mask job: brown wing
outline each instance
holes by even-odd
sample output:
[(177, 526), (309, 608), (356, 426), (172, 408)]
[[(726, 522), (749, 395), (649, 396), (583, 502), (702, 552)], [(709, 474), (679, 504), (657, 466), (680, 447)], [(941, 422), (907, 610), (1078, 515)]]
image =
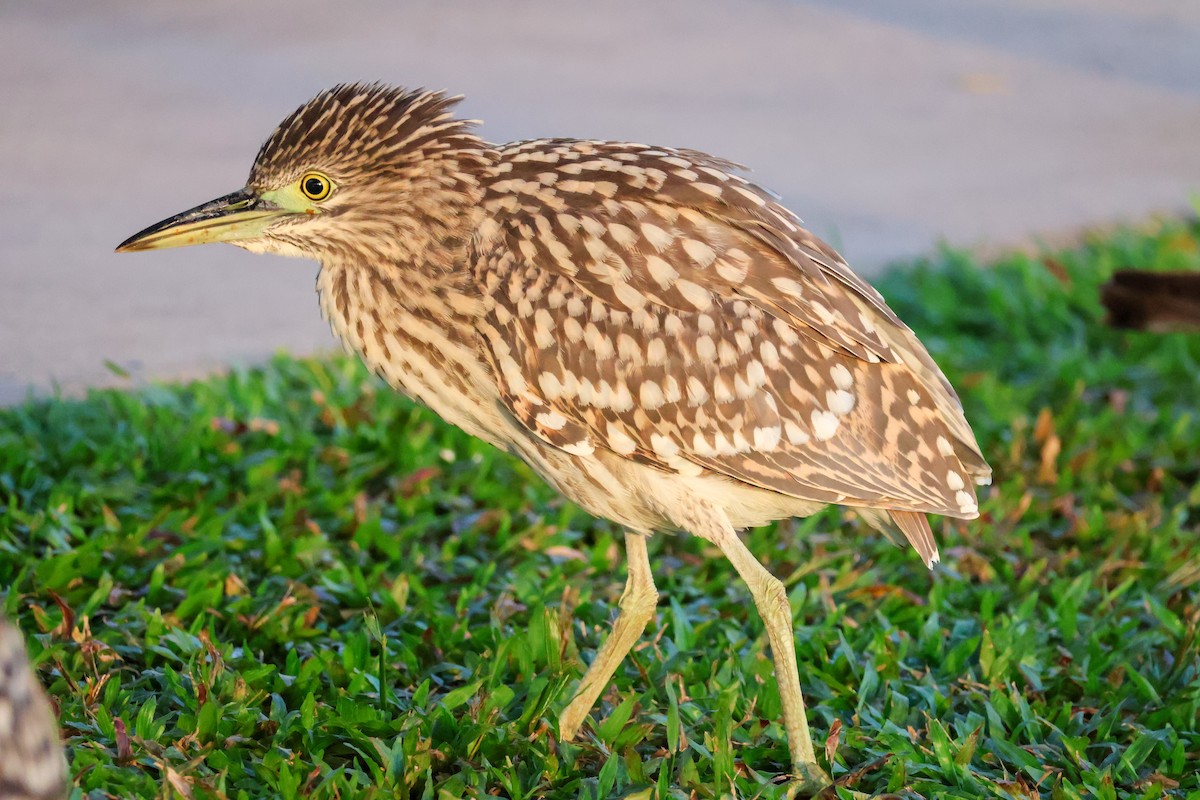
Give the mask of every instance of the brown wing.
[(601, 447), (662, 468), (692, 473), (704, 468), (803, 499), (971, 516), (976, 513), (972, 482), (986, 471), (952, 392), (921, 347), (880, 298), (766, 193), (729, 172), (726, 164), (694, 154), (620, 144), (563, 141), (530, 143), (511, 148), (485, 202), (489, 214), (477, 241), (477, 276), (484, 288), (487, 317), (483, 329), (509, 408), (544, 441), (577, 453)]
[(66, 796), (66, 767), (52, 710), (28, 663), (22, 635), (0, 615), (0, 797), (12, 800), (49, 800)]

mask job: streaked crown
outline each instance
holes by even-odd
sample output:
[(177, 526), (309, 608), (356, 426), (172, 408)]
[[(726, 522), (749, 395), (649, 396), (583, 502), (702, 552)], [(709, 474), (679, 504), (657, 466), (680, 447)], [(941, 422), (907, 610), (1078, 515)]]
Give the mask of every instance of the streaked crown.
[(261, 189), (282, 185), (294, 180), (307, 169), (320, 169), (332, 172), (335, 179), (347, 180), (362, 176), (376, 179), (384, 172), (412, 165), (415, 161), (458, 148), (476, 149), (482, 142), (470, 132), (475, 122), (455, 119), (451, 112), (460, 99), (438, 91), (412, 90), (378, 84), (342, 84), (322, 92), (285, 118), (260, 148), (247, 185)]

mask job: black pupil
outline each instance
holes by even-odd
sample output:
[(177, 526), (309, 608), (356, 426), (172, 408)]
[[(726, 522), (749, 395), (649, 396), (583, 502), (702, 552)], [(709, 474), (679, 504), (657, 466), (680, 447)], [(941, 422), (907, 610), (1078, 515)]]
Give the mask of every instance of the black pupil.
[(313, 196), (319, 196), (323, 194), (325, 190), (325, 185), (323, 180), (317, 177), (310, 177), (306, 179), (304, 186), (307, 193)]

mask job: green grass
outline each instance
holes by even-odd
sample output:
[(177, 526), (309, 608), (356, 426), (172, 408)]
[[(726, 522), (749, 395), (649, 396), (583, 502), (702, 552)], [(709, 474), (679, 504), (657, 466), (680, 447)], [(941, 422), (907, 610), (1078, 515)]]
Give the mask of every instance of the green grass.
[[(746, 591), (712, 547), (690, 537), (659, 537), (652, 552), (663, 599), (658, 614), (577, 744), (557, 741), (556, 716), (608, 627), (624, 582), (619, 531), (558, 499), (527, 469), (400, 400), (350, 360), (278, 360), (267, 366), (184, 386), (91, 393), (86, 400), (38, 402), (0, 412), (0, 608), (31, 634), (30, 650), (60, 710), (78, 797), (195, 797), (438, 798), (655, 798), (778, 797), (787, 754), (771, 663)], [(789, 587), (804, 685), (819, 746), (839, 723), (831, 769), (836, 778), (868, 765), (858, 789), (929, 798), (1200, 798), (1200, 535), (1200, 337), (1123, 334), (1102, 326), (1096, 287), (1115, 267), (1200, 268), (1200, 225), (1192, 220), (1120, 232), (1045, 259), (1011, 256), (985, 271), (961, 253), (891, 272), (880, 288), (933, 352), (957, 387), (996, 475), (978, 523), (936, 522), (945, 562), (931, 575), (916, 558), (835, 511), (749, 533), (748, 544)]]

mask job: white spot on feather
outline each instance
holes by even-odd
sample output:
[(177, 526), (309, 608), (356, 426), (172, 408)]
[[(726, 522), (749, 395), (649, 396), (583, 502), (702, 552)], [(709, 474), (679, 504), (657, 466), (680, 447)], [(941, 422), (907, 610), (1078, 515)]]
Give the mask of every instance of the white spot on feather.
[(746, 199), (759, 206), (763, 206), (766, 204), (766, 200), (756, 193), (753, 192), (744, 188), (735, 186), (734, 189)]
[(831, 325), (835, 322), (836, 316), (827, 306), (819, 302), (814, 301), (809, 304), (810, 309), (817, 315), (824, 324)]
[(628, 455), (633, 453), (637, 447), (636, 441), (626, 433), (622, 427), (610, 421), (606, 425), (607, 441), (607, 445), (615, 452), (621, 455)]
[(584, 378), (578, 382), (578, 389), (577, 394), (578, 400), (581, 405), (588, 406), (593, 405), (595, 397), (593, 385), (590, 380)]
[(753, 430), (753, 441), (755, 449), (761, 451), (770, 451), (774, 450), (781, 440), (781, 430), (779, 426), (771, 426), (769, 427), (755, 427)]
[(853, 384), (853, 379), (852, 375), (847, 367), (839, 363), (834, 366), (830, 371), (831, 376), (838, 389), (845, 390), (850, 390)]
[(594, 217), (589, 216), (585, 216), (580, 219), (580, 224), (592, 237), (600, 238), (604, 236), (606, 229), (606, 225)]
[(737, 396), (734, 389), (730, 387), (728, 382), (721, 376), (717, 376), (712, 383), (712, 394), (718, 403), (730, 403), (736, 400)]
[(629, 309), (636, 309), (644, 306), (647, 301), (646, 295), (621, 279), (612, 283), (613, 292), (617, 299)]
[(813, 411), (811, 415), (811, 419), (814, 437), (819, 441), (827, 440), (833, 437), (836, 433), (840, 423), (836, 415), (828, 411), (818, 409)]
[(788, 420), (784, 422), (784, 432), (790, 444), (797, 445), (803, 445), (808, 443), (810, 439), (809, 434), (793, 421)]
[(577, 343), (581, 341), (583, 337), (583, 329), (579, 322), (573, 317), (568, 317), (562, 321), (563, 330), (568, 340), (573, 343)]
[(749, 383), (756, 388), (765, 385), (766, 381), (766, 375), (762, 363), (756, 360), (750, 360), (746, 366), (746, 376)]
[(540, 390), (547, 399), (552, 401), (558, 398), (562, 393), (562, 385), (557, 377), (554, 373), (546, 372), (539, 373), (538, 382)]
[(550, 314), (545, 308), (540, 308), (535, 312), (534, 319), (534, 335), (535, 341), (538, 347), (543, 349), (552, 347), (555, 344), (553, 334), (554, 324)]
[(664, 458), (671, 458), (679, 453), (679, 446), (667, 436), (657, 433), (653, 433), (650, 438), (651, 445), (656, 454)]
[(696, 308), (701, 310), (705, 310), (711, 307), (712, 302), (712, 298), (711, 294), (708, 290), (696, 283), (688, 280), (677, 280), (675, 284), (676, 290), (692, 305)]
[(637, 341), (631, 335), (624, 333), (620, 333), (617, 338), (617, 352), (620, 359), (628, 361), (637, 360), (641, 354), (641, 350)]
[(621, 412), (628, 411), (633, 408), (633, 400), (632, 395), (626, 383), (621, 381), (616, 386), (613, 393), (611, 406), (614, 411)]
[(686, 254), (702, 268), (708, 267), (716, 258), (716, 254), (712, 247), (706, 243), (695, 239), (683, 239), (682, 246)]
[(802, 285), (794, 279), (786, 277), (776, 277), (771, 279), (771, 283), (776, 289), (785, 294), (795, 297), (802, 297), (804, 293)]
[(638, 238), (635, 232), (627, 226), (619, 223), (609, 223), (608, 228), (609, 234), (618, 245), (627, 249), (631, 249), (637, 244)]
[(715, 268), (719, 277), (728, 282), (735, 285), (740, 284), (745, 280), (748, 272), (747, 267), (733, 263), (725, 259), (717, 259)]
[(560, 213), (556, 215), (556, 219), (560, 226), (569, 234), (573, 234), (579, 229), (581, 224), (579, 218), (565, 213)]
[(714, 436), (714, 447), (718, 455), (728, 456), (737, 454), (738, 450), (729, 440), (722, 431), (718, 431)]
[(548, 410), (537, 414), (535, 417), (536, 422), (543, 427), (553, 430), (560, 430), (567, 424), (567, 419), (556, 411)]
[(593, 236), (584, 236), (583, 243), (585, 249), (594, 261), (599, 262), (605, 261), (611, 250), (601, 239)]
[(584, 338), (587, 345), (594, 353), (596, 358), (602, 360), (610, 358), (614, 355), (614, 349), (612, 343), (607, 337), (603, 335), (594, 323), (589, 323), (584, 330)]
[(589, 456), (593, 454), (595, 449), (594, 445), (589, 440), (581, 440), (581, 441), (565, 445), (560, 448), (570, 454), (578, 456)]
[(657, 366), (663, 364), (667, 358), (667, 350), (665, 342), (662, 338), (656, 337), (650, 341), (646, 349), (646, 362), (651, 366)]
[(692, 450), (698, 455), (704, 457), (712, 457), (717, 455), (716, 449), (708, 442), (702, 433), (696, 432), (693, 437)]
[(682, 398), (682, 394), (680, 390), (678, 382), (675, 377), (668, 375), (664, 380), (663, 387), (663, 391), (665, 398), (668, 403), (674, 403), (679, 402)]
[(839, 416), (847, 414), (854, 408), (856, 399), (852, 393), (841, 389), (826, 392), (826, 401), (830, 411)]
[(655, 255), (648, 255), (645, 259), (646, 266), (651, 278), (663, 288), (669, 288), (678, 276), (677, 272), (666, 260), (659, 256)]
[(656, 250), (661, 251), (669, 247), (674, 240), (674, 236), (662, 228), (652, 223), (645, 222), (640, 225), (641, 232), (646, 241), (650, 243)]
[(771, 369), (777, 368), (780, 364), (778, 350), (774, 344), (768, 340), (764, 340), (759, 347), (759, 352), (760, 358), (764, 366)]
[(772, 323), (772, 328), (782, 344), (787, 345), (796, 345), (800, 340), (799, 334), (789, 325), (781, 319), (775, 318)]
[(639, 387), (639, 397), (642, 407), (648, 410), (653, 410), (662, 406), (665, 401), (663, 391), (657, 383), (651, 380), (643, 380)]

